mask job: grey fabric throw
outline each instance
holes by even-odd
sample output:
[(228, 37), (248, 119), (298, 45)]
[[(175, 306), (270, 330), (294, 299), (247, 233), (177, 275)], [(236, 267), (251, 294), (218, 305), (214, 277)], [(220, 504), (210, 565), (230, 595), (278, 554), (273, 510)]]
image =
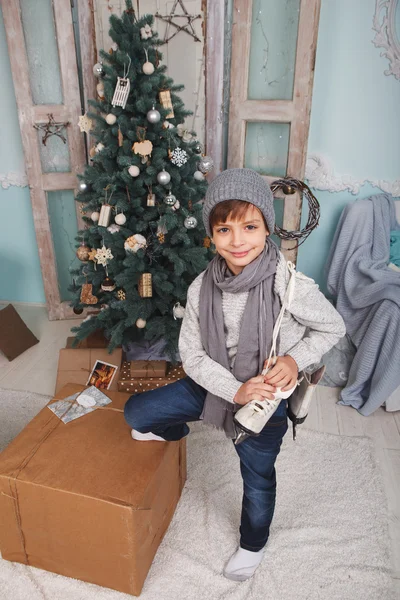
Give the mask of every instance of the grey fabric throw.
[[(238, 380), (244, 382), (261, 373), (265, 360), (268, 356), (272, 340), (273, 327), (280, 310), (280, 301), (274, 290), (274, 283), (279, 251), (275, 243), (268, 238), (262, 253), (236, 276), (232, 274), (223, 258), (218, 255), (211, 261), (204, 274), (200, 293), (199, 318), (203, 347), (212, 359), (231, 371)], [(232, 370), (229, 364), (228, 354), (226, 346), (222, 305), (222, 292), (234, 293), (249, 292), (241, 326), (237, 352)], [(208, 392), (205, 401), (203, 411), (200, 417), (203, 421), (225, 431), (227, 437), (234, 438), (236, 434), (233, 419), (234, 411), (240, 407)]]

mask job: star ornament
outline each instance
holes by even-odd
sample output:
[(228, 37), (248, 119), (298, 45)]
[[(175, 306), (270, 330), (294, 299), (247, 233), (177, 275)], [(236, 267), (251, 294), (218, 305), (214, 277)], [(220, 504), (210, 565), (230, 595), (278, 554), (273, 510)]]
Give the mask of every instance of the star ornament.
[[(195, 41), (201, 41), (194, 30), (193, 23), (197, 19), (201, 18), (201, 14), (195, 15), (190, 15), (184, 5), (183, 0), (175, 0), (169, 15), (162, 15), (157, 12), (154, 15), (168, 24), (164, 35), (164, 43), (168, 43), (173, 38), (181, 31), (185, 32), (189, 35), (194, 38)], [(184, 14), (176, 14), (175, 10), (178, 4), (179, 4)], [(174, 19), (186, 19), (186, 24), (181, 25), (180, 22), (174, 22)], [(170, 36), (170, 26), (174, 27), (175, 31)]]

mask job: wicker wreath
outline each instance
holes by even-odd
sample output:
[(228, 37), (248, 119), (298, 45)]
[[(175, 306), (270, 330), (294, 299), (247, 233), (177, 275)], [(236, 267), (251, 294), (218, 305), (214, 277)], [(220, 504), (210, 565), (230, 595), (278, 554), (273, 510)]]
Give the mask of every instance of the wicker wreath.
[(308, 218), (306, 225), (301, 231), (288, 231), (276, 225), (275, 226), (274, 233), (280, 238), (286, 240), (292, 240), (296, 242), (296, 245), (289, 249), (294, 249), (304, 243), (313, 230), (318, 226), (320, 215), (320, 205), (308, 186), (303, 182), (294, 178), (287, 177), (282, 179), (276, 180), (270, 185), (273, 195), (277, 190), (281, 189), (285, 195), (292, 194), (299, 190), (302, 199), (304, 195), (308, 201), (308, 207), (309, 211)]

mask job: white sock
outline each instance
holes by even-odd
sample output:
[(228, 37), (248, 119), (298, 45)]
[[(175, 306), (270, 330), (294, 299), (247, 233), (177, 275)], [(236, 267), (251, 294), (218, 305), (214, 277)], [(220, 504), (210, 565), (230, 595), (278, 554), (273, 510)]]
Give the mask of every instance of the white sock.
[(256, 569), (259, 565), (263, 557), (265, 548), (263, 548), (256, 552), (250, 551), (239, 547), (230, 559), (225, 567), (223, 574), (229, 579), (236, 581), (244, 581), (252, 576)]
[(133, 439), (140, 441), (162, 441), (164, 442), (167, 441), (163, 438), (157, 435), (150, 432), (146, 433), (142, 433), (133, 429), (131, 431), (131, 435)]

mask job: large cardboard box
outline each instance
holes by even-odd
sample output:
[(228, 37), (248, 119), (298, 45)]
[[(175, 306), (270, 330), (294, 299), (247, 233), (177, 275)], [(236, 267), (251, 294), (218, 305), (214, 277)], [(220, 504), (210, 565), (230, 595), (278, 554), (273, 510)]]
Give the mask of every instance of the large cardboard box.
[(115, 375), (111, 384), (110, 389), (112, 391), (118, 390), (118, 381), (122, 359), (122, 348), (117, 348), (110, 354), (107, 349), (101, 348), (73, 349), (66, 348), (60, 350), (55, 392), (58, 393), (67, 383), (77, 383), (86, 386), (90, 374), (97, 359), (98, 360), (118, 366), (118, 370)]
[[(132, 440), (129, 427), (123, 419), (123, 406), (130, 395), (116, 392), (106, 392), (113, 403), (66, 424), (45, 407), (9, 445), (0, 455), (0, 550), (4, 559), (22, 563), (134, 595), (139, 595), (155, 554), (172, 518), (186, 477), (185, 440), (178, 442), (140, 442)], [(61, 399), (85, 388), (71, 384), (62, 389), (54, 399)]]

